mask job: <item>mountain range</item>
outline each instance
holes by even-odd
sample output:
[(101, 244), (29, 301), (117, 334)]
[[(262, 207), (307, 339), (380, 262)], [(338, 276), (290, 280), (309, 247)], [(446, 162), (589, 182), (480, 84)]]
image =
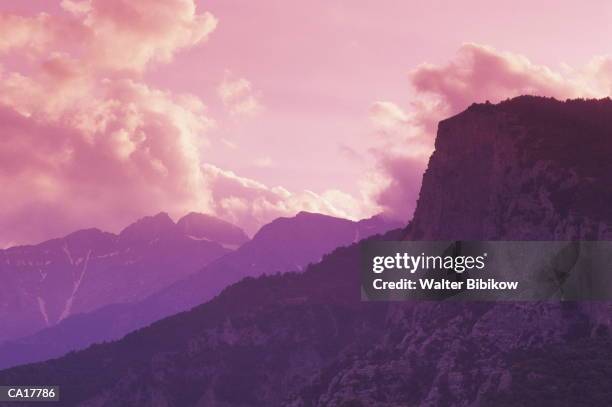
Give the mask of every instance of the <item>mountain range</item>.
[(190, 214), (174, 223), (167, 214), (161, 213), (155, 216), (146, 217), (130, 225), (118, 234), (103, 232), (97, 229), (80, 230), (62, 238), (50, 240), (36, 245), (15, 247), (0, 251), (0, 274), (3, 280), (0, 290), (0, 342), (28, 335), (47, 327), (51, 327), (73, 315), (92, 311), (109, 304), (138, 301), (199, 269), (210, 262), (228, 253), (249, 239), (239, 228), (228, 223), (206, 215)]
[[(360, 296), (360, 241), (335, 250), (302, 271), (245, 278), (206, 303), (136, 331), (115, 342), (99, 344), (54, 360), (0, 371), (0, 382), (15, 384), (60, 384), (64, 406), (204, 406), (227, 407), (260, 406), (384, 406), (574, 406), (609, 405), (612, 401), (609, 383), (612, 372), (610, 303), (566, 302), (521, 303), (421, 301), (403, 302), (362, 302)], [(435, 150), (429, 162), (413, 220), (406, 227), (370, 239), (386, 240), (469, 239), (510, 240), (609, 239), (612, 214), (609, 208), (612, 143), (612, 100), (561, 101), (535, 97), (520, 97), (497, 104), (475, 104), (463, 112), (440, 123)]]
[[(127, 302), (114, 302), (89, 312), (79, 313), (64, 319), (57, 324), (30, 335), (0, 344), (0, 368), (38, 361), (60, 356), (70, 351), (81, 349), (94, 343), (117, 339), (132, 331), (164, 317), (183, 311), (209, 300), (227, 286), (243, 278), (288, 271), (300, 271), (310, 263), (319, 261), (323, 255), (338, 247), (352, 243), (372, 234), (381, 233), (398, 225), (379, 216), (357, 222), (314, 213), (301, 212), (292, 218), (279, 218), (261, 228), (251, 241), (245, 243), (246, 237), (238, 228), (202, 214), (190, 214), (180, 220), (176, 225), (169, 223), (166, 216), (158, 215), (168, 226), (166, 232), (178, 228), (185, 242), (207, 243), (217, 238), (226, 247), (240, 246), (236, 251), (226, 254), (201, 269), (200, 264), (191, 262), (191, 274), (181, 274), (170, 284), (144, 298)], [(130, 240), (139, 243), (143, 236), (159, 236), (165, 231), (146, 218), (134, 224), (140, 229), (145, 225), (156, 230), (135, 234), (140, 237)], [(184, 252), (177, 251), (175, 256), (168, 256), (157, 267), (166, 267), (168, 274), (176, 268), (171, 262), (177, 261)], [(154, 251), (155, 258), (145, 260), (146, 254), (141, 254), (143, 263), (150, 264), (159, 259), (159, 251)], [(131, 236), (136, 229), (131, 225), (121, 234)], [(165, 246), (163, 253), (170, 253), (173, 248)], [(160, 244), (167, 244), (168, 238), (159, 239)]]

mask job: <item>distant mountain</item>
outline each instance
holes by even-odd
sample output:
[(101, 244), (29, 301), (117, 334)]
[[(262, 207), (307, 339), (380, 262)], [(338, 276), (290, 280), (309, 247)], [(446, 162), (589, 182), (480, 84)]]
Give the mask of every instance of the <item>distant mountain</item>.
[[(146, 217), (125, 228), (118, 236), (95, 229), (82, 230), (59, 239), (55, 239), (33, 246), (23, 246), (0, 250), (0, 274), (2, 281), (0, 288), (0, 341), (25, 336), (44, 328), (53, 326), (72, 315), (91, 311), (112, 303), (137, 301), (186, 276), (212, 261), (230, 252), (226, 244), (239, 245), (246, 237), (236, 227), (204, 215), (190, 214), (175, 224), (166, 213), (161, 213), (155, 216)], [(205, 230), (207, 225), (211, 226), (210, 233)], [(221, 238), (219, 242), (213, 240), (216, 236)]]
[[(101, 344), (57, 359), (0, 372), (0, 383), (21, 384), (52, 383), (61, 385), (63, 406), (251, 406), (358, 406), (396, 407), (407, 406), (600, 406), (612, 404), (609, 380), (612, 375), (612, 322), (609, 302), (362, 302), (360, 295), (360, 242), (334, 251), (302, 272), (246, 278), (207, 303), (137, 331), (116, 342)], [(544, 98), (522, 97), (495, 105), (476, 105), (440, 124), (435, 151), (429, 162), (414, 218), (406, 230), (390, 232), (376, 239), (609, 239), (612, 216), (609, 201), (612, 147), (612, 100), (560, 102)]]
[(401, 226), (395, 221), (387, 220), (380, 216), (356, 222), (324, 215), (305, 212), (301, 212), (291, 218), (279, 218), (264, 226), (258, 231), (251, 241), (245, 244), (238, 250), (213, 263), (201, 271), (155, 294), (143, 301), (149, 311), (157, 309), (159, 314), (165, 316), (188, 309), (210, 299), (226, 287), (245, 277), (255, 277), (265, 273), (270, 274), (289, 271), (301, 271), (310, 263), (316, 263), (326, 254), (338, 247), (352, 244), (370, 236), (383, 233)]
[[(292, 218), (279, 218), (261, 228), (255, 236), (237, 250), (213, 262), (201, 270), (138, 302), (126, 304), (114, 304), (88, 313), (78, 314), (64, 320), (59, 324), (27, 337), (0, 345), (0, 368), (57, 357), (71, 350), (81, 349), (93, 343), (119, 338), (131, 331), (162, 318), (198, 305), (217, 295), (221, 290), (245, 277), (289, 271), (301, 271), (310, 263), (318, 262), (324, 254), (330, 252), (337, 247), (350, 244), (368, 236), (381, 233), (398, 226), (395, 222), (377, 216), (357, 222), (314, 213), (301, 212)], [(212, 223), (208, 217), (191, 214), (176, 223), (181, 233), (187, 231), (187, 236), (202, 238), (204, 231), (203, 225)], [(242, 238), (240, 233), (219, 233), (205, 232), (220, 239), (225, 236), (224, 244), (237, 244)], [(128, 229), (127, 235), (158, 229), (152, 225), (146, 228), (137, 223)]]
[(177, 227), (186, 235), (196, 239), (203, 239), (219, 243), (228, 248), (235, 249), (246, 243), (249, 239), (242, 229), (227, 222), (209, 215), (191, 212), (177, 222)]

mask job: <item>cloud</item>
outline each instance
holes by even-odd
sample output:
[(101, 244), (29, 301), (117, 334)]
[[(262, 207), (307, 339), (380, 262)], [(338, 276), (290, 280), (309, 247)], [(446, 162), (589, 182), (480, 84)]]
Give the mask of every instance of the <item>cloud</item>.
[(416, 106), (418, 115), (423, 125), (430, 128), (432, 123), (431, 115), (438, 119), (443, 115), (447, 116), (458, 113), (472, 103), (489, 101), (496, 102), (504, 99), (526, 94), (552, 96), (560, 99), (581, 96), (590, 92), (582, 86), (578, 72), (566, 73), (555, 71), (546, 66), (534, 64), (525, 56), (518, 54), (498, 51), (491, 47), (471, 43), (467, 43), (460, 47), (455, 57), (444, 65), (422, 64), (410, 72), (410, 82), (415, 91), (421, 97), (430, 99), (426, 106)]
[(398, 106), (392, 102), (384, 101), (377, 101), (370, 106), (369, 117), (376, 128), (386, 131), (387, 130), (392, 130), (403, 127), (408, 123), (409, 119), (408, 115)]
[(246, 78), (233, 78), (230, 72), (226, 72), (224, 78), (217, 88), (217, 93), (223, 104), (232, 115), (236, 115), (253, 116), (257, 114), (262, 110), (262, 106), (257, 96), (254, 94), (251, 83)]
[(386, 186), (377, 192), (376, 200), (384, 212), (392, 218), (404, 221), (408, 221), (412, 215), (416, 207), (416, 197), (418, 197), (423, 170), (423, 162), (422, 157), (406, 155), (385, 155), (381, 157), (379, 164), (381, 172), (384, 174), (385, 179), (384, 184)]
[(44, 107), (30, 110), (25, 114), (19, 112), (21, 106), (5, 106), (0, 109), (0, 131), (3, 135), (0, 145), (0, 181), (3, 186), (3, 199), (0, 203), (0, 227), (4, 230), (14, 230), (13, 240), (24, 241), (43, 238), (78, 227), (97, 225), (115, 229), (143, 214), (165, 210), (175, 214), (184, 213), (194, 208), (203, 209), (208, 208), (208, 197), (203, 190), (203, 178), (200, 172), (199, 146), (203, 141), (199, 136), (210, 124), (203, 114), (203, 106), (191, 100), (170, 95), (127, 79), (118, 81), (103, 82), (98, 89), (99, 95), (88, 100), (79, 99), (77, 103), (65, 109), (56, 117), (46, 116)]
[(82, 1), (64, 0), (61, 6), (86, 28), (89, 34), (85, 37), (88, 42), (85, 57), (97, 68), (104, 68), (112, 70), (132, 70), (141, 71), (151, 62), (168, 63), (179, 50), (194, 46), (204, 41), (217, 25), (217, 19), (208, 12), (198, 14), (193, 0), (169, 0), (165, 1), (147, 0), (141, 1), (119, 0), (86, 0)]
[[(304, 209), (353, 219), (369, 215), (379, 207), (406, 221), (413, 211), (422, 172), (433, 147), (436, 122), (462, 110), (474, 101), (499, 100), (525, 93), (564, 97), (608, 95), (612, 84), (612, 60), (604, 57), (595, 58), (580, 69), (565, 67), (555, 70), (530, 62), (526, 57), (468, 43), (444, 65), (422, 64), (409, 73), (413, 102), (405, 106), (383, 99), (372, 104), (369, 115), (377, 137), (371, 152), (377, 162), (373, 172), (364, 176), (363, 196), (355, 197), (334, 188), (326, 191), (294, 191), (278, 186), (269, 186), (207, 163), (208, 129), (217, 125), (199, 97), (159, 90), (147, 83), (144, 74), (149, 66), (170, 62), (178, 52), (204, 43), (217, 25), (216, 17), (197, 10), (192, 0), (145, 1), (99, 0), (83, 1), (63, 0), (63, 14), (22, 16), (0, 13), (0, 181), (4, 198), (0, 203), (0, 246), (13, 242), (30, 242), (67, 233), (77, 228), (95, 226), (115, 230), (141, 216), (164, 210), (176, 217), (192, 210), (212, 213), (235, 222), (253, 232), (263, 223)], [(253, 85), (247, 79), (227, 73), (216, 92), (231, 115), (254, 115), (263, 109)], [(367, 153), (340, 146), (341, 151), (356, 160), (368, 160)], [(218, 140), (229, 149), (238, 148), (230, 139)], [(269, 165), (263, 156), (258, 165)]]
[[(0, 70), (0, 181), (4, 194), (0, 206), (0, 227), (4, 232), (0, 238), (0, 246), (16, 242), (32, 242), (63, 234), (78, 228), (96, 226), (115, 230), (141, 216), (164, 210), (178, 216), (192, 210), (231, 212), (219, 183), (209, 184), (202, 167), (202, 154), (207, 144), (206, 131), (214, 124), (202, 102), (195, 96), (161, 91), (146, 84), (139, 75), (149, 64), (169, 62), (175, 53), (204, 41), (216, 24), (216, 19), (208, 13), (197, 14), (193, 1), (183, 0), (133, 2), (117, 0), (65, 1), (61, 5), (68, 13), (61, 16), (42, 14), (32, 17), (0, 14), (0, 56), (10, 63), (16, 58), (21, 62), (12, 70)], [(272, 190), (277, 207), (285, 195)], [(245, 196), (236, 189), (227, 192), (233, 197)], [(252, 189), (252, 183), (242, 186), (247, 190)]]
[(80, 64), (89, 69), (96, 70), (141, 72), (152, 62), (168, 63), (178, 51), (194, 46), (206, 40), (217, 24), (216, 18), (208, 12), (197, 14), (193, 0), (172, 0), (164, 1), (146, 0), (140, 1), (118, 0), (63, 0), (61, 4), (66, 13), (62, 15), (53, 15), (42, 13), (32, 17), (27, 17), (5, 13), (0, 13), (0, 52), (18, 51), (31, 57), (48, 55), (50, 50), (78, 56)]
[[(206, 163), (209, 128), (216, 126), (202, 101), (194, 95), (162, 91), (146, 83), (143, 74), (152, 64), (169, 62), (177, 52), (203, 42), (216, 26), (216, 19), (208, 13), (197, 13), (192, 0), (145, 1), (103, 0), (80, 1), (63, 0), (64, 15), (39, 14), (33, 18), (0, 13), (0, 56), (5, 67), (0, 66), (0, 180), (3, 198), (0, 202), (0, 247), (16, 243), (30, 243), (65, 234), (79, 228), (95, 226), (115, 231), (142, 216), (165, 211), (176, 217), (191, 211), (208, 212), (235, 222), (251, 232), (276, 217), (307, 210), (345, 217), (355, 217), (362, 213), (363, 206), (349, 195), (333, 189), (320, 194), (309, 191), (291, 192), (283, 187), (271, 187)], [(232, 114), (254, 115), (262, 108), (249, 81), (243, 78), (234, 78), (228, 73), (218, 89), (219, 95)], [(230, 140), (220, 139), (229, 148), (238, 148)], [(270, 161), (264, 157), (255, 164), (270, 165)]]
[(242, 226), (249, 233), (254, 233), (261, 225), (281, 216), (291, 216), (302, 210), (321, 213), (351, 219), (360, 218), (363, 214), (364, 205), (351, 196), (338, 190), (330, 190), (320, 194), (307, 190), (293, 193), (282, 187), (270, 187), (251, 179), (239, 176), (234, 173), (206, 163), (202, 168), (207, 188), (210, 192), (212, 211), (225, 219)]
[(603, 97), (609, 95), (612, 85), (612, 57), (595, 57), (582, 68), (563, 67), (555, 70), (543, 65), (535, 64), (523, 55), (499, 51), (487, 46), (469, 43), (461, 46), (455, 56), (445, 64), (437, 65), (425, 63), (412, 70), (409, 75), (414, 102), (404, 110), (391, 102), (375, 102), (370, 109), (371, 119), (380, 126), (396, 129), (401, 125), (401, 131), (390, 132), (393, 137), (382, 140), (374, 152), (377, 159), (377, 181), (370, 189), (375, 201), (389, 213), (406, 220), (412, 215), (418, 195), (421, 177), (433, 146), (438, 122), (467, 108), (470, 104), (488, 101), (495, 102), (521, 95), (527, 94), (556, 97), (560, 99), (582, 97)]

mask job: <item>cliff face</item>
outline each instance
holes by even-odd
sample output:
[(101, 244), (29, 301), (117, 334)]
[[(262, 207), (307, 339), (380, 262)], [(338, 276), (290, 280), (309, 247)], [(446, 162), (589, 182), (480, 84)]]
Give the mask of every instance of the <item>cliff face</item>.
[[(608, 381), (612, 374), (612, 360), (608, 303), (459, 303), (435, 302), (369, 303), (359, 301), (360, 243), (334, 251), (300, 275), (292, 273), (244, 280), (230, 287), (212, 301), (131, 334), (116, 343), (99, 345), (60, 359), (0, 372), (0, 382), (17, 384), (60, 383), (65, 405), (94, 406), (347, 406), (472, 406), (611, 405)], [(610, 155), (610, 140), (605, 117), (612, 117), (611, 101), (563, 103), (539, 98), (519, 98), (496, 106), (477, 105), (441, 124), (435, 153), (431, 159), (413, 222), (402, 232), (389, 232), (383, 239), (536, 239), (606, 238), (612, 217), (608, 212), (610, 163), (602, 158)], [(98, 372), (103, 368), (94, 381), (82, 372)]]
[[(524, 96), (495, 105), (487, 104), (473, 105), (465, 111), (440, 123), (435, 148), (424, 176), (418, 204), (413, 219), (405, 231), (405, 240), (608, 240), (612, 237), (612, 161), (605, 157), (612, 157), (612, 100), (585, 100), (560, 102), (552, 99)], [(432, 377), (427, 393), (418, 401), (418, 405), (468, 405), (472, 403), (498, 405), (517, 403), (521, 405), (556, 404), (553, 400), (564, 400), (558, 384), (572, 385), (572, 379), (556, 381), (552, 366), (575, 365), (591, 373), (598, 363), (588, 354), (596, 347), (610, 362), (610, 354), (601, 348), (608, 341), (612, 322), (612, 307), (610, 303), (553, 303), (467, 303), (450, 305), (439, 303), (391, 304), (387, 316), (400, 331), (409, 332), (397, 346), (408, 360), (426, 357), (437, 362), (428, 364)], [(535, 368), (537, 373), (515, 365), (520, 362)], [(521, 385), (530, 390), (529, 396), (519, 394)], [(579, 352), (578, 347), (590, 348)], [(567, 357), (577, 358), (570, 362)]]
[(563, 103), (550, 99), (523, 96), (495, 105), (474, 105), (462, 113), (440, 123), (434, 152), (424, 176), (420, 197), (408, 235), (409, 239), (539, 240), (608, 239), (612, 236), (612, 208), (608, 203), (612, 201), (612, 141), (612, 102), (608, 99), (597, 101), (568, 101)]

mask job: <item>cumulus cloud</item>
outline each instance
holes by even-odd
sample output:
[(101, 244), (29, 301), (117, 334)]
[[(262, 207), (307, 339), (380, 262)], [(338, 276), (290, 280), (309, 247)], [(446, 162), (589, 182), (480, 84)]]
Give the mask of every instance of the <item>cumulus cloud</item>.
[(88, 43), (85, 52), (85, 58), (97, 68), (105, 68), (115, 70), (142, 70), (151, 62), (169, 62), (177, 51), (191, 47), (203, 41), (215, 28), (218, 20), (208, 12), (198, 14), (193, 0), (175, 0), (163, 1), (149, 0), (141, 1), (119, 0), (62, 0), (62, 7), (81, 23), (87, 32), (85, 39)]
[(562, 99), (570, 97), (589, 96), (593, 91), (584, 84), (589, 75), (583, 70), (556, 71), (546, 66), (534, 64), (524, 55), (499, 51), (491, 47), (468, 43), (460, 47), (455, 57), (444, 65), (422, 64), (410, 72), (410, 81), (415, 93), (427, 102), (415, 106), (419, 124), (429, 130), (441, 118), (458, 113), (474, 102), (497, 101), (525, 94), (550, 96)]
[(251, 84), (246, 78), (235, 78), (227, 71), (224, 78), (217, 88), (217, 93), (223, 104), (232, 115), (254, 116), (262, 110), (262, 106), (258, 98), (254, 92)]
[[(384, 134), (372, 150), (379, 167), (367, 177), (364, 196), (357, 198), (335, 189), (319, 193), (269, 186), (206, 163), (207, 129), (216, 125), (199, 97), (159, 90), (145, 82), (143, 74), (150, 65), (169, 62), (180, 51), (205, 42), (218, 21), (211, 14), (197, 11), (192, 0), (145, 1), (111, 0), (64, 0), (62, 15), (41, 14), (29, 17), (0, 13), (0, 59), (0, 86), (0, 180), (4, 200), (0, 201), (0, 247), (15, 242), (30, 242), (66, 233), (81, 227), (97, 226), (115, 230), (140, 216), (166, 210), (175, 216), (194, 210), (217, 214), (254, 232), (264, 222), (305, 209), (353, 219), (371, 214), (377, 206), (406, 221), (413, 211), (422, 171), (432, 150), (436, 123), (478, 101), (495, 101), (525, 93), (563, 97), (608, 95), (612, 82), (612, 59), (598, 57), (579, 69), (566, 67), (556, 70), (530, 62), (526, 57), (468, 43), (447, 64), (419, 66), (409, 74), (415, 102), (404, 107), (390, 101), (375, 101), (369, 112), (375, 131)], [(217, 89), (218, 96), (232, 115), (253, 115), (262, 109), (256, 91), (247, 79), (227, 74)], [(344, 147), (345, 153), (362, 160), (364, 154)], [(238, 148), (229, 140), (221, 140), (229, 148)], [(270, 165), (269, 160), (254, 161), (255, 165)]]
[(254, 233), (261, 225), (281, 216), (290, 216), (302, 210), (327, 214), (350, 219), (355, 219), (361, 217), (363, 204), (351, 196), (338, 190), (330, 190), (320, 194), (307, 190), (293, 193), (282, 187), (270, 187), (251, 179), (239, 176), (234, 173), (206, 163), (202, 168), (206, 184), (209, 188), (213, 211), (223, 218), (240, 225), (250, 233)]
[(405, 220), (409, 219), (415, 206), (422, 174), (433, 146), (437, 124), (441, 120), (460, 112), (475, 102), (495, 102), (525, 94), (550, 96), (562, 99), (580, 97), (604, 97), (610, 94), (612, 83), (612, 59), (607, 57), (596, 57), (581, 68), (562, 67), (556, 70), (546, 66), (535, 64), (523, 55), (499, 51), (491, 47), (469, 43), (460, 47), (454, 58), (442, 65), (423, 64), (410, 71), (409, 78), (413, 93), (413, 103), (404, 110), (391, 102), (377, 102), (373, 104), (370, 113), (373, 121), (379, 124), (384, 122), (387, 127), (397, 128), (398, 123), (402, 125), (402, 131), (393, 133), (393, 140), (383, 140), (381, 145), (375, 149), (379, 170), (378, 182), (373, 188), (375, 199), (386, 211)]
[(0, 52), (5, 53), (10, 51), (19, 50), (26, 51), (29, 53), (37, 53), (44, 52), (45, 48), (62, 36), (69, 38), (83, 34), (84, 30), (82, 26), (78, 24), (64, 24), (48, 14), (42, 13), (34, 17), (25, 17), (18, 15), (4, 13), (0, 13)]
[(150, 87), (138, 76), (150, 63), (167, 62), (180, 50), (204, 41), (217, 22), (209, 13), (197, 14), (192, 0), (150, 1), (135, 2), (118, 0), (65, 1), (61, 5), (68, 12), (62, 15), (41, 14), (29, 17), (0, 13), (0, 55), (8, 61), (19, 60), (12, 70), (0, 70), (0, 181), (3, 186), (3, 199), (0, 203), (0, 228), (5, 232), (0, 238), (0, 246), (15, 242), (29, 242), (65, 233), (78, 227), (93, 226), (116, 229), (139, 216), (164, 210), (174, 213), (211, 207), (203, 191), (203, 177), (200, 170), (200, 147), (205, 144), (204, 133), (212, 124), (201, 101), (191, 95), (176, 95)]
[[(0, 247), (16, 243), (29, 243), (64, 234), (79, 228), (95, 226), (116, 231), (140, 216), (166, 211), (175, 217), (191, 211), (209, 212), (235, 222), (250, 232), (276, 217), (306, 210), (347, 217), (360, 213), (361, 205), (349, 196), (334, 190), (319, 194), (308, 191), (293, 193), (281, 187), (271, 187), (206, 164), (207, 130), (216, 125), (200, 99), (192, 95), (159, 90), (145, 82), (143, 72), (152, 64), (169, 62), (178, 51), (204, 42), (216, 26), (216, 19), (208, 13), (198, 13), (192, 0), (145, 1), (111, 0), (63, 0), (64, 15), (39, 14), (33, 18), (0, 13), (0, 61), (11, 62), (0, 68), (0, 179), (3, 197), (0, 203)], [(249, 81), (228, 75), (217, 91), (232, 114), (255, 114), (261, 107)], [(229, 140), (220, 140), (230, 148), (237, 148)], [(261, 160), (259, 165), (270, 165), (269, 160)]]
[(5, 13), (0, 14), (0, 52), (18, 51), (27, 56), (47, 56), (50, 50), (77, 55), (80, 64), (94, 70), (123, 71), (143, 71), (150, 62), (169, 62), (179, 50), (191, 47), (207, 39), (208, 35), (215, 29), (218, 20), (208, 12), (197, 14), (193, 0), (171, 0), (162, 2), (153, 0), (136, 1), (122, 0), (63, 0), (61, 4), (66, 13), (62, 15), (53, 15), (41, 13), (33, 17), (27, 17)]
[(13, 240), (25, 241), (65, 232), (68, 228), (94, 224), (106, 227), (116, 228), (143, 214), (166, 210), (172, 213), (183, 213), (194, 208), (207, 208), (207, 196), (200, 192), (203, 188), (198, 147), (201, 142), (199, 135), (210, 125), (203, 114), (203, 106), (192, 100), (172, 96), (126, 79), (119, 81), (105, 81), (98, 88), (99, 95), (76, 103), (58, 113), (56, 118), (45, 114), (45, 106), (4, 106), (0, 111), (0, 130), (3, 135), (0, 145), (0, 177), (4, 198), (0, 204), (2, 230), (15, 230)]

